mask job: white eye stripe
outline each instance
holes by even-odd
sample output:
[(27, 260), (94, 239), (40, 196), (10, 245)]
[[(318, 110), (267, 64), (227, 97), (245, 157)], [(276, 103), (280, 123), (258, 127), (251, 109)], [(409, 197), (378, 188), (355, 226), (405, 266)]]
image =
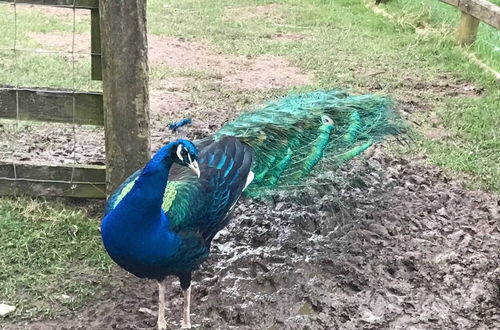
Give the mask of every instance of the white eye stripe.
[(189, 163), (192, 163), (192, 160), (190, 155), (188, 152), (187, 156), (188, 156)]
[(176, 153), (178, 158), (180, 159), (178, 160), (184, 161), (184, 160), (181, 154), (183, 147), (180, 143), (177, 148), (177, 149)]

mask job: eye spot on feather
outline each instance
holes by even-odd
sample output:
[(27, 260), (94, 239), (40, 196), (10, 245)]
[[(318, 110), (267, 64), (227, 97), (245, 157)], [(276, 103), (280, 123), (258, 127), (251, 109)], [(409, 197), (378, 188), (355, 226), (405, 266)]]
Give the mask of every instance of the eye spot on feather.
[(321, 118), (322, 124), (324, 125), (333, 126), (334, 124), (333, 120), (328, 116), (327, 115), (323, 115)]

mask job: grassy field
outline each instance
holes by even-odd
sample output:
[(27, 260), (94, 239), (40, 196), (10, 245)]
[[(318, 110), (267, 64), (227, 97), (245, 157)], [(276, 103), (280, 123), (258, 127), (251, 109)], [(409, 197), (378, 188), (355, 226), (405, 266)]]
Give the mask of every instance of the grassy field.
[[(416, 144), (400, 152), (424, 155), (428, 161), (453, 171), (465, 173), (471, 177), (470, 186), (500, 193), (500, 134), (500, 84), (468, 59), (467, 52), (471, 51), (490, 66), (500, 70), (500, 31), (481, 25), (478, 43), (469, 50), (458, 48), (453, 41), (459, 13), (455, 9), (432, 0), (413, 1), (409, 0), (392, 1), (384, 7), (393, 19), (376, 14), (362, 0), (313, 1), (295, 0), (267, 1), (248, 0), (214, 1), (173, 0), (169, 1), (149, 0), (149, 32), (154, 35), (183, 37), (188, 40), (209, 42), (222, 52), (251, 57), (268, 54), (283, 56), (300, 68), (313, 74), (313, 83), (300, 89), (343, 87), (355, 93), (377, 92), (390, 95), (403, 104), (410, 101), (415, 105), (408, 119), (418, 123)], [(13, 321), (42, 315), (56, 316), (79, 307), (100, 291), (96, 277), (107, 272), (111, 263), (100, 246), (97, 219), (89, 217), (78, 208), (57, 203), (23, 199), (0, 199), (0, 281), (0, 300), (18, 306)], [(89, 31), (90, 16), (78, 17), (74, 27), (72, 15), (62, 17), (36, 10), (17, 10), (17, 29), (14, 29), (14, 16), (10, 5), (0, 5), (0, 84), (27, 86), (60, 87), (99, 91), (101, 83), (90, 81), (90, 56), (81, 56), (74, 65), (69, 55), (26, 51), (17, 51), (17, 61), (13, 56), (14, 34), (18, 35), (15, 47), (22, 49), (36, 49), (48, 46), (37, 42), (32, 34), (47, 33), (84, 33)], [(173, 76), (199, 77), (203, 72), (171, 70), (152, 67), (152, 80)], [(450, 85), (481, 90), (478, 95), (441, 92), (442, 88)], [(437, 128), (445, 132), (443, 139), (426, 138), (426, 130)], [(89, 273), (88, 282), (73, 281), (74, 272)], [(299, 37), (280, 43), (273, 37), (279, 33)]]
[[(449, 37), (455, 37), (460, 19), (460, 11), (448, 5), (438, 1), (432, 0), (422, 0), (418, 1), (404, 0), (388, 2), (387, 6), (381, 6), (398, 19), (401, 24), (433, 34), (438, 39), (445, 35)], [(471, 46), (470, 51), (478, 56), (484, 62), (500, 72), (500, 34), (498, 30), (486, 24), (482, 23), (479, 28), (477, 40), (475, 44)], [(490, 2), (500, 5), (500, 0), (490, 0)]]
[[(111, 262), (101, 247), (97, 219), (92, 219), (83, 211), (58, 202), (19, 198), (2, 198), (0, 202), (0, 232), (2, 236), (0, 243), (0, 301), (4, 301), (17, 307), (13, 319), (30, 318), (36, 316), (45, 316), (49, 317), (68, 313), (82, 305), (89, 297), (98, 298), (102, 283), (102, 273), (106, 273), (109, 269)], [(81, 279), (75, 282), (72, 278), (77, 276)]]

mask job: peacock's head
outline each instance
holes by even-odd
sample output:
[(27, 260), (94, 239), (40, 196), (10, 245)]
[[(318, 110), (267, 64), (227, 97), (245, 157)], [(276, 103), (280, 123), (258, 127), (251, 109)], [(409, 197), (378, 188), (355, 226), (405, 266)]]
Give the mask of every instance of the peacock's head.
[(197, 161), (198, 155), (198, 151), (195, 145), (191, 141), (183, 139), (180, 139), (176, 141), (175, 140), (171, 156), (174, 162), (182, 166), (187, 166), (196, 173), (199, 178), (200, 176), (200, 170)]

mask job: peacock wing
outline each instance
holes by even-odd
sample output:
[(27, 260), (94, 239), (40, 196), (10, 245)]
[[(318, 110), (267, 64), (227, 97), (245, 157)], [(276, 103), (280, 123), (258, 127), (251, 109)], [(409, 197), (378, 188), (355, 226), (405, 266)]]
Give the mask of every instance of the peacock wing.
[(171, 231), (185, 233), (200, 234), (208, 244), (217, 232), (227, 224), (227, 215), (240, 197), (242, 192), (246, 185), (253, 159), (253, 150), (233, 137), (227, 137), (208, 146), (200, 152), (198, 160), (201, 175), (199, 179), (187, 169), (178, 169), (174, 171), (174, 176), (167, 186), (164, 197), (163, 209), (168, 217)]
[(209, 197), (206, 193), (201, 180), (193, 176), (189, 176), (173, 181), (169, 181), (164, 194), (162, 208), (169, 220), (170, 224), (170, 229), (174, 232), (195, 232), (199, 231), (199, 226), (205, 214), (207, 206), (209, 205)]

